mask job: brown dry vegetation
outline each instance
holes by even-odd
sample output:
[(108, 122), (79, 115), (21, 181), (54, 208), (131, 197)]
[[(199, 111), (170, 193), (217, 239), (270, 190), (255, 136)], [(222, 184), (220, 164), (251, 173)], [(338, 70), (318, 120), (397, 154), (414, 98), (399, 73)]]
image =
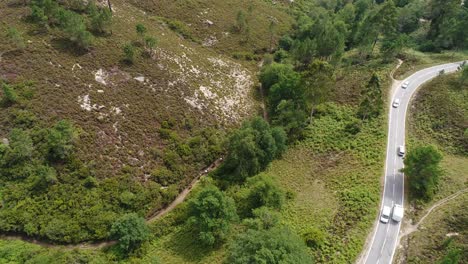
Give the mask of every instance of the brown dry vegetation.
[[(115, 12), (112, 35), (97, 37), (90, 52), (84, 53), (74, 50), (55, 28), (46, 33), (40, 31), (35, 25), (27, 23), (28, 8), (0, 3), (0, 14), (3, 22), (0, 26), (0, 31), (4, 32), (10, 25), (22, 32), (27, 43), (24, 51), (11, 51), (6, 38), (0, 38), (0, 47), (5, 51), (0, 66), (0, 76), (10, 82), (17, 83), (25, 80), (34, 81), (34, 97), (30, 103), (31, 109), (43, 120), (50, 123), (60, 118), (70, 119), (82, 129), (79, 152), (82, 159), (95, 162), (98, 173), (101, 178), (114, 176), (125, 165), (136, 168), (136, 176), (147, 174), (161, 163), (160, 159), (151, 157), (151, 153), (165, 148), (166, 142), (160, 138), (158, 131), (164, 121), (168, 121), (182, 138), (186, 138), (207, 127), (230, 127), (238, 123), (243, 118), (256, 112), (251, 93), (255, 78), (252, 71), (242, 65), (190, 41), (181, 38), (158, 20), (145, 15), (133, 6), (121, 1), (113, 1)], [(138, 23), (146, 24), (149, 33), (160, 39), (155, 58), (148, 58), (139, 55), (134, 65), (130, 66), (121, 61), (122, 47), (125, 43), (138, 41), (134, 27)], [(8, 119), (2, 111), (3, 124), (0, 129), (1, 136), (5, 137), (9, 131)], [(95, 73), (101, 70), (105, 74), (106, 86), (95, 80)], [(142, 76), (146, 79), (143, 83), (134, 79)], [(194, 172), (195, 166), (187, 174)]]

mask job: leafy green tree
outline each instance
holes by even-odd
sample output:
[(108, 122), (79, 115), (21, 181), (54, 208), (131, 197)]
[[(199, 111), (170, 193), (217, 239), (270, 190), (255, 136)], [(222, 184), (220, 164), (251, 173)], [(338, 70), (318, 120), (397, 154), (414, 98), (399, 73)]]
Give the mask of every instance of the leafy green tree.
[(127, 43), (123, 48), (124, 57), (124, 61), (128, 63), (133, 64), (135, 60), (136, 49), (134, 45), (130, 43)]
[(429, 30), (427, 34), (427, 39), (432, 41), (436, 47), (445, 48), (450, 48), (453, 44), (451, 35), (451, 31), (455, 28), (454, 23), (456, 22), (455, 18), (460, 7), (460, 1), (456, 0), (430, 0), (430, 14), (431, 22)]
[(33, 0), (31, 3), (31, 17), (34, 21), (39, 23), (45, 26), (52, 25), (57, 25), (59, 22), (59, 17), (64, 9), (59, 6), (57, 1), (53, 0)]
[(49, 159), (54, 160), (64, 160), (70, 157), (72, 153), (74, 148), (74, 144), (78, 136), (77, 132), (71, 123), (65, 120), (61, 120), (55, 124), (53, 128), (49, 130), (47, 137), (47, 141), (48, 153)]
[(231, 244), (228, 251), (228, 255), (225, 263), (235, 264), (256, 263), (272, 264), (281, 263), (314, 263), (307, 252), (307, 248), (302, 240), (288, 228), (284, 227), (274, 227), (270, 229), (262, 229), (258, 230), (254, 229), (249, 229), (244, 233), (240, 234)]
[(18, 50), (22, 50), (26, 47), (25, 46), (24, 40), (21, 34), (16, 28), (12, 27), (8, 27), (6, 36)]
[(410, 190), (414, 197), (429, 200), (432, 198), (436, 191), (439, 182), (439, 178), (442, 176), (443, 172), (440, 166), (440, 162), (442, 159), (442, 155), (434, 146), (430, 145), (428, 146), (416, 147), (416, 148), (408, 152), (407, 156), (404, 161), (405, 167), (402, 171), (408, 176)]
[(209, 246), (214, 246), (224, 239), (230, 231), (231, 223), (237, 219), (237, 216), (235, 208), (234, 201), (214, 186), (210, 186), (205, 188), (197, 194), (195, 198), (191, 199), (188, 204), (189, 215), (188, 222), (195, 230), (197, 232), (199, 241)]
[(82, 16), (72, 11), (64, 10), (61, 16), (62, 23), (62, 27), (64, 31), (67, 35), (69, 40), (80, 48), (85, 49), (89, 49), (93, 41), (93, 37), (91, 33), (87, 31), (86, 26), (84, 20)]
[(396, 32), (397, 24), (397, 10), (395, 5), (392, 0), (388, 0), (377, 9), (372, 10), (366, 17), (361, 24), (358, 35), (359, 42), (361, 47), (366, 53), (370, 53), (372, 55), (380, 36), (382, 35), (386, 38), (394, 37)]
[(244, 188), (240, 192), (240, 201), (239, 205), (241, 213), (246, 216), (251, 216), (253, 210), (262, 207), (266, 207), (277, 210), (281, 209), (284, 203), (285, 197), (284, 193), (277, 185), (269, 175), (263, 174), (258, 175), (248, 179), (246, 183)]
[(229, 139), (228, 148), (228, 154), (226, 160), (217, 172), (217, 175), (233, 181), (242, 181), (249, 177), (257, 174), (261, 171), (265, 169), (268, 164), (275, 158), (281, 155), (284, 151), (286, 147), (286, 135), (283, 129), (279, 128), (271, 128), (268, 123), (258, 116), (252, 120), (244, 123), (242, 127), (234, 132)]
[(90, 25), (92, 30), (99, 33), (103, 33), (107, 32), (110, 27), (112, 23), (112, 14), (110, 10), (106, 8), (98, 8), (95, 3), (94, 1), (90, 1), (88, 5), (88, 11), (90, 18)]
[(18, 96), (16, 92), (13, 87), (5, 83), (0, 83), (2, 87), (3, 94), (2, 103), (5, 105), (11, 105), (18, 102)]
[(310, 111), (310, 118), (311, 122), (314, 110), (317, 105), (325, 102), (329, 97), (333, 89), (335, 83), (335, 79), (334, 70), (333, 66), (328, 63), (324, 61), (318, 60), (314, 60), (307, 68), (302, 75), (302, 85), (305, 89), (305, 94)]
[(123, 216), (113, 223), (110, 233), (112, 238), (118, 240), (120, 249), (127, 253), (128, 253), (134, 250), (150, 237), (150, 232), (143, 218), (134, 213), (130, 213)]
[(381, 85), (379, 76), (374, 72), (371, 78), (361, 94), (362, 100), (359, 106), (357, 115), (363, 120), (378, 117), (381, 113), (383, 109), (383, 102)]
[(396, 57), (403, 49), (408, 41), (408, 37), (405, 35), (394, 35), (396, 36), (390, 38), (386, 38), (382, 43), (382, 45), (381, 50), (384, 61), (390, 61)]

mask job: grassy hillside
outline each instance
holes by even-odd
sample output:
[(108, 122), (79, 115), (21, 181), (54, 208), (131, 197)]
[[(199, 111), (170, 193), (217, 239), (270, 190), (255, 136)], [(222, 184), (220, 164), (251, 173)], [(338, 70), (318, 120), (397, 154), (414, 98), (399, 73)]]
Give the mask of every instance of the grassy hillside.
[[(421, 88), (412, 104), (412, 109), (409, 121), (409, 152), (413, 146), (427, 144), (435, 144), (443, 152), (444, 158), (442, 162), (442, 167), (445, 172), (442, 178), (437, 192), (433, 200), (425, 204), (412, 205), (409, 216), (413, 222), (418, 221), (429, 207), (441, 199), (468, 187), (468, 161), (466, 139), (468, 100), (467, 94), (468, 88), (466, 84), (462, 85), (459, 80), (460, 74), (454, 74), (437, 78)], [(429, 215), (418, 231), (413, 233), (403, 241), (405, 245), (404, 250), (400, 250), (399, 255), (401, 259), (405, 259), (409, 263), (434, 263), (441, 260), (452, 250), (459, 250), (466, 253), (467, 248), (466, 219), (465, 206), (468, 201), (468, 196), (464, 194), (444, 205)], [(462, 259), (466, 258), (466, 254), (462, 253)]]
[[(57, 167), (60, 185), (56, 187), (56, 194), (36, 198), (41, 205), (50, 199), (55, 203), (70, 203), (66, 210), (58, 211), (52, 208), (38, 212), (40, 225), (30, 234), (45, 236), (53, 240), (60, 236), (45, 234), (50, 217), (75, 215), (72, 230), (84, 226), (95, 230), (88, 217), (79, 216), (72, 212), (83, 210), (84, 204), (73, 203), (74, 197), (90, 197), (101, 210), (90, 214), (105, 218), (104, 225), (108, 225), (110, 220), (123, 212), (137, 211), (143, 216), (167, 204), (204, 167), (221, 155), (221, 136), (229, 129), (238, 125), (243, 119), (256, 113), (258, 109), (254, 98), (256, 64), (236, 61), (189, 39), (183, 38), (168, 25), (166, 21), (144, 12), (126, 1), (112, 1), (114, 10), (113, 22), (108, 34), (95, 34), (93, 44), (89, 51), (78, 49), (70, 42), (59, 28), (51, 26), (47, 30), (29, 20), (30, 9), (13, 1), (0, 2), (0, 15), (2, 19), (0, 45), (0, 78), (13, 87), (20, 97), (20, 102), (13, 105), (3, 105), (0, 112), (0, 138), (9, 138), (13, 127), (25, 129), (32, 133), (36, 127), (46, 128), (63, 119), (71, 121), (79, 135), (73, 159), (81, 165), (80, 181), (72, 169)], [(136, 23), (142, 23), (148, 29), (146, 34), (158, 38), (158, 43), (153, 56), (148, 56), (143, 53), (142, 41), (135, 31)], [(137, 49), (135, 61), (132, 65), (124, 62), (123, 45), (133, 43)], [(7, 230), (23, 231), (25, 227), (32, 219), (22, 214), (19, 220), (9, 221)], [(19, 33), (25, 46), (19, 50), (5, 33), (14, 27)], [(65, 242), (104, 238), (107, 234), (102, 233), (58, 239)], [(96, 192), (82, 189), (88, 177), (94, 178), (100, 189)], [(138, 202), (129, 208), (122, 203), (121, 192)], [(13, 186), (2, 182), (0, 193), (11, 193)], [(29, 120), (27, 126), (18, 123), (18, 114)], [(12, 200), (18, 201), (28, 196), (27, 191)]]
[[(135, 6), (139, 7), (149, 15), (153, 15), (161, 18), (167, 22), (169, 26), (174, 28), (181, 33), (190, 36), (193, 40), (202, 44), (203, 46), (210, 47), (228, 54), (232, 55), (246, 52), (251, 54), (256, 53), (260, 54), (271, 48), (272, 40), (274, 44), (278, 41), (279, 37), (286, 33), (291, 27), (293, 20), (287, 13), (287, 5), (280, 2), (272, 3), (271, 1), (255, 0), (244, 0), (222, 1), (212, 0), (174, 1), (170, 0), (156, 1), (144, 1), (132, 0), (128, 2)], [(245, 17), (246, 28), (241, 33), (235, 29), (239, 12), (243, 13)], [(269, 26), (273, 23), (273, 27)]]

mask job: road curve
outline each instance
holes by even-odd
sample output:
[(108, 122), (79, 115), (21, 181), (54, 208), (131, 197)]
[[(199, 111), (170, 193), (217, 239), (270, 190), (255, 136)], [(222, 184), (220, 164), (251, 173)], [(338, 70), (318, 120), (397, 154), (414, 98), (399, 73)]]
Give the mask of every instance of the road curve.
[[(388, 107), (390, 108), (389, 113), (388, 138), (385, 168), (384, 187), (380, 211), (382, 210), (383, 206), (388, 206), (392, 207), (395, 204), (404, 204), (404, 176), (400, 171), (403, 167), (403, 159), (397, 155), (397, 148), (401, 145), (405, 145), (405, 123), (406, 115), (410, 100), (420, 86), (426, 82), (436, 77), (443, 71), (446, 73), (455, 72), (462, 62), (458, 62), (434, 66), (419, 71), (413, 74), (400, 83), (408, 81), (409, 85), (405, 90), (397, 83), (398, 86), (392, 90), (392, 95)], [(386, 224), (380, 223), (380, 213), (371, 238), (370, 244), (366, 249), (365, 256), (361, 259), (360, 263), (371, 264), (391, 264), (397, 243), (401, 224), (391, 220)], [(400, 101), (400, 105), (396, 108), (392, 107), (392, 103), (397, 97)]]

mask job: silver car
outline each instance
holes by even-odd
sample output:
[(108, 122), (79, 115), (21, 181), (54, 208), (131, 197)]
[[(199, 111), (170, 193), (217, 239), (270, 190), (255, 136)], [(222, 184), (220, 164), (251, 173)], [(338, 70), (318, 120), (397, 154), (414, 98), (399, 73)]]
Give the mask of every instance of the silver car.
[(396, 100), (395, 98), (392, 105), (394, 108), (398, 108), (400, 104), (400, 99), (396, 98)]

